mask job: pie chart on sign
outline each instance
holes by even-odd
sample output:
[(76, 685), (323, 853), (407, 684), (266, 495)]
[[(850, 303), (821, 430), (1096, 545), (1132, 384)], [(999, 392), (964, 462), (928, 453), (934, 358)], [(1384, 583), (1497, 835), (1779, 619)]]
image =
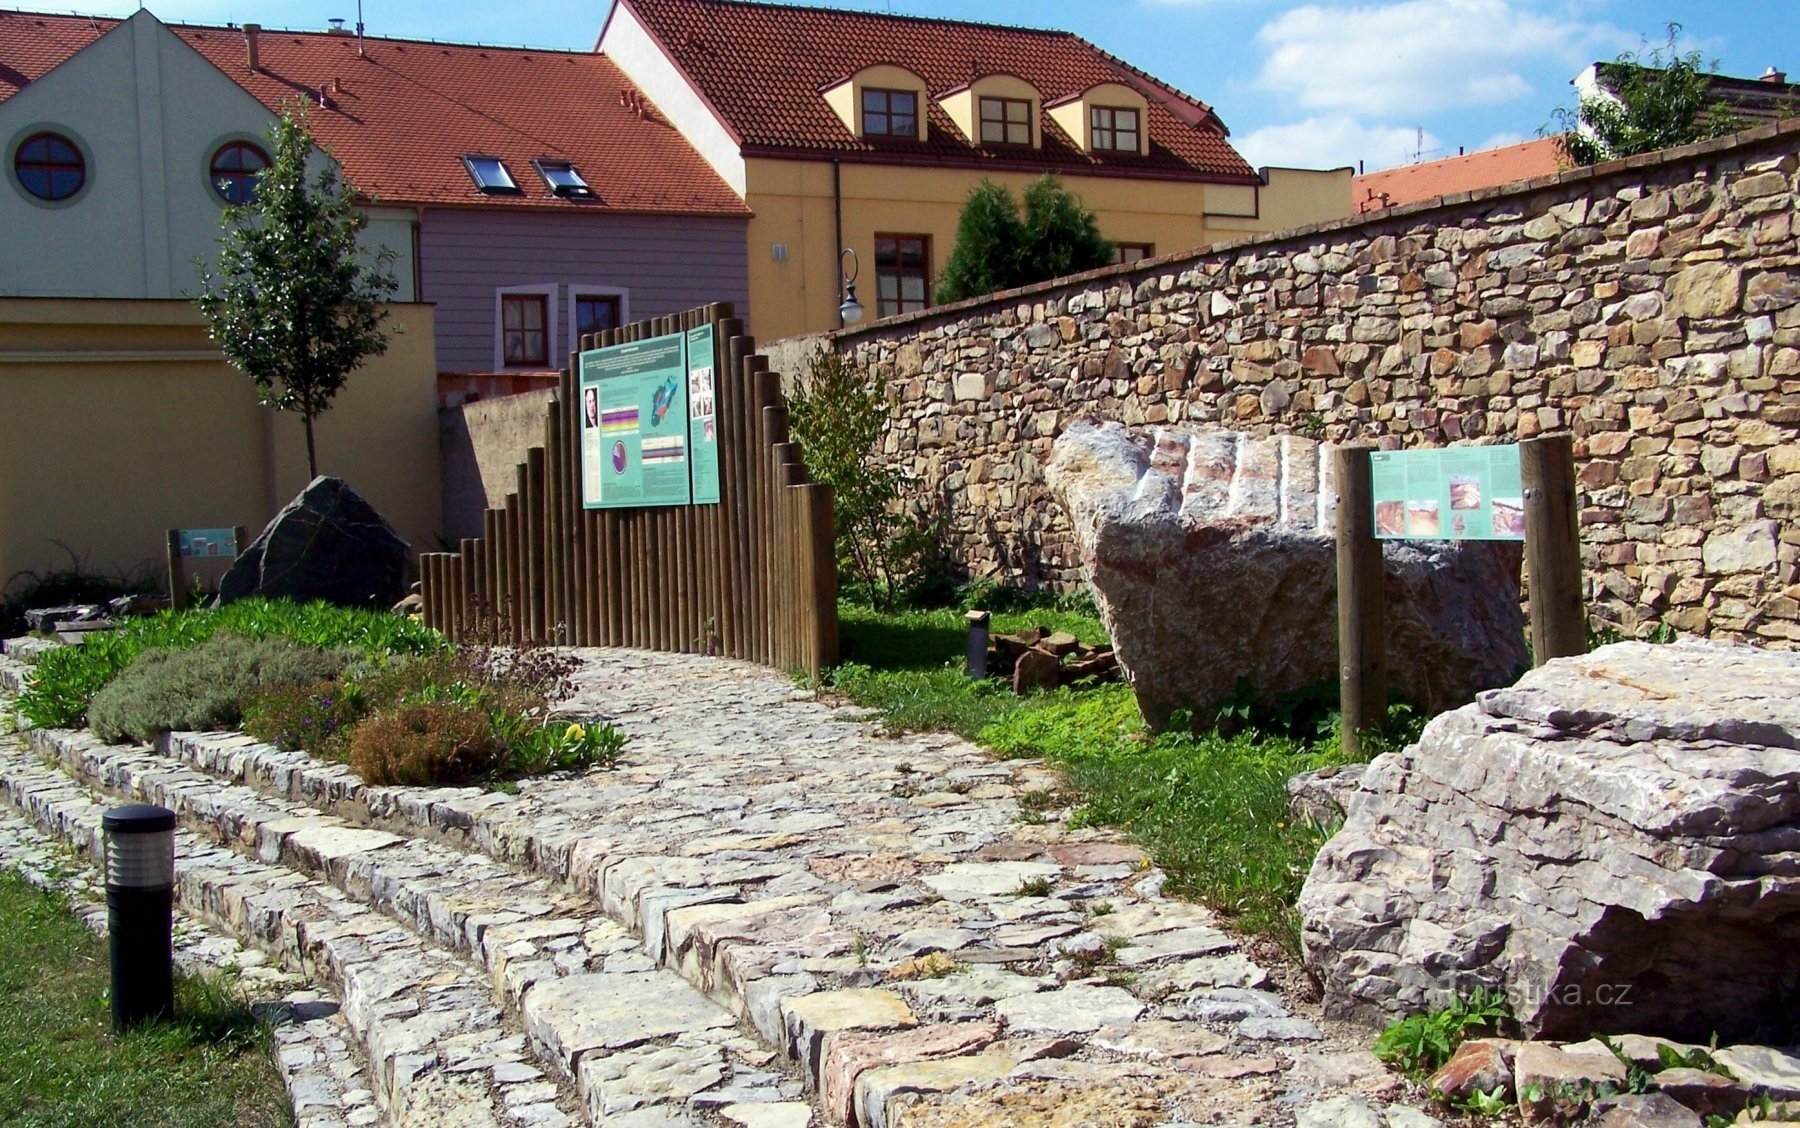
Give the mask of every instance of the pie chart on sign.
[(627, 452), (623, 441), (615, 441), (612, 451), (611, 458), (613, 468), (616, 474), (624, 474), (627, 464)]

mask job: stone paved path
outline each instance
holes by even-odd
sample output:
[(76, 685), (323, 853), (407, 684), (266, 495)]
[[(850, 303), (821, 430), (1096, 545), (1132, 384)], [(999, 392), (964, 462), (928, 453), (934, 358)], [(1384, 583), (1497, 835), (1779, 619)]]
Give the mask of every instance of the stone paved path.
[[(1035, 761), (996, 762), (955, 736), (879, 736), (855, 712), (816, 701), (774, 672), (744, 663), (627, 651), (582, 651), (586, 664), (566, 713), (610, 718), (633, 738), (619, 771), (524, 783), (516, 796), (461, 789), (366, 788), (347, 770), (227, 734), (177, 734), (156, 750), (108, 748), (83, 734), (32, 732), (33, 745), (81, 779), (114, 793), (161, 797), (196, 825), (369, 903), (484, 967), (536, 1050), (578, 1085), (591, 1123), (805, 1125), (817, 1118), (864, 1125), (1119, 1125), (1332, 1123), (1346, 1096), (1393, 1128), (1430, 1123), (1394, 1099), (1401, 1089), (1366, 1051), (1367, 1031), (1332, 1027), (1290, 995), (1207, 910), (1162, 896), (1162, 878), (1137, 849), (1102, 831), (1069, 829), (1062, 811), (1029, 814), (1020, 797), (1058, 789), (1057, 776)], [(683, 1002), (677, 984), (714, 1009)]]

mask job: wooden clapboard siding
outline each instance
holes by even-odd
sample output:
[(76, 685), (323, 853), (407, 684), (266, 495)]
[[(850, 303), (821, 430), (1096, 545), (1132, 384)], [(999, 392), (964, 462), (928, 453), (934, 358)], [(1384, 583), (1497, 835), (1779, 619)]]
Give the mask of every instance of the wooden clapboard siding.
[(426, 623), (457, 639), (477, 633), (513, 641), (616, 646), (719, 654), (817, 674), (838, 659), (837, 585), (831, 488), (809, 482), (790, 431), (779, 379), (725, 302), (701, 309), (639, 321), (583, 342), (588, 347), (618, 344), (713, 324), (721, 485), (720, 504), (589, 511), (581, 508), (577, 371), (566, 367), (542, 414), (541, 439), (515, 471), (516, 489), (482, 515), (482, 538), (461, 540), (456, 553), (428, 554), (421, 562)]
[(550, 351), (554, 363), (569, 349), (569, 302), (572, 291), (628, 291), (629, 315), (633, 320), (681, 313), (702, 299), (721, 295), (742, 310), (747, 304), (746, 219), (733, 217), (684, 217), (510, 212), (496, 209), (425, 209), (419, 231), (419, 272), (423, 298), (437, 306), (437, 358), (440, 372), (486, 372), (494, 370), (497, 290), (505, 287), (555, 285), (551, 303), (558, 335)]

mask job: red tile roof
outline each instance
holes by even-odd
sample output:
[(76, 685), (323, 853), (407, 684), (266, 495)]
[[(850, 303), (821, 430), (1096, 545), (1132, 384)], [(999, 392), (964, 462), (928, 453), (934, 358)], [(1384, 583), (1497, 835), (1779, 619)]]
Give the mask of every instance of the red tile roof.
[[(593, 53), (474, 46), (370, 37), (360, 57), (353, 34), (262, 30), (258, 71), (250, 72), (242, 30), (170, 24), (172, 30), (273, 112), (298, 97), (308, 98), (314, 135), (341, 163), (358, 188), (381, 202), (593, 210), (624, 213), (749, 214), (743, 202), (647, 102), (645, 117), (621, 104), (621, 93), (636, 89), (610, 60)], [(0, 11), (0, 101), (35, 80), (120, 21)], [(531, 163), (533, 157), (570, 160), (599, 197), (595, 203), (552, 196)], [(459, 158), (466, 153), (503, 158), (523, 196), (479, 194)], [(328, 88), (325, 107), (317, 105), (320, 87)]]
[(1555, 138), (1543, 138), (1529, 142), (1489, 149), (1443, 159), (1398, 167), (1353, 178), (1353, 195), (1358, 211), (1370, 211), (1552, 174), (1561, 170), (1560, 151)]
[[(1020, 164), (1055, 170), (1246, 182), (1257, 174), (1226, 140), (1228, 132), (1209, 107), (1117, 59), (1074, 34), (949, 20), (730, 0), (618, 0), (631, 9), (738, 137), (747, 155), (807, 155), (1000, 167)], [(855, 137), (819, 93), (866, 66), (898, 64), (921, 76), (934, 98), (965, 86), (973, 79), (997, 71), (1013, 74), (1035, 86), (1046, 103), (1079, 94), (1100, 83), (1119, 83), (1139, 90), (1148, 100), (1149, 156), (1085, 154), (1046, 113), (1042, 115), (1043, 148), (1032, 152), (981, 146), (964, 137), (938, 105), (929, 105), (926, 143)]]

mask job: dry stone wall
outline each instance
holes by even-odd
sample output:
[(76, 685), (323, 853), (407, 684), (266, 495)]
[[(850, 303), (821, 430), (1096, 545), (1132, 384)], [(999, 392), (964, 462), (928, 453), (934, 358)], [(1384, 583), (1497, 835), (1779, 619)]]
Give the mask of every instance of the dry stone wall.
[(1511, 441), (1566, 428), (1577, 437), (1583, 553), (1593, 614), (1633, 635), (1663, 623), (1682, 632), (1792, 646), (1800, 639), (1800, 320), (1800, 258), (1795, 221), (1800, 118), (1719, 141), (1511, 186), (1116, 268), (836, 334), (827, 343), (886, 375), (897, 409), (885, 451), (915, 479), (924, 503), (943, 513), (951, 559), (974, 575), (1064, 589), (1080, 582), (1073, 532), (1044, 485), (1043, 467), (1057, 434), (1086, 412), (1138, 425), (1192, 420), (1260, 434), (1291, 432), (1333, 441), (1372, 440), (1387, 448)]

